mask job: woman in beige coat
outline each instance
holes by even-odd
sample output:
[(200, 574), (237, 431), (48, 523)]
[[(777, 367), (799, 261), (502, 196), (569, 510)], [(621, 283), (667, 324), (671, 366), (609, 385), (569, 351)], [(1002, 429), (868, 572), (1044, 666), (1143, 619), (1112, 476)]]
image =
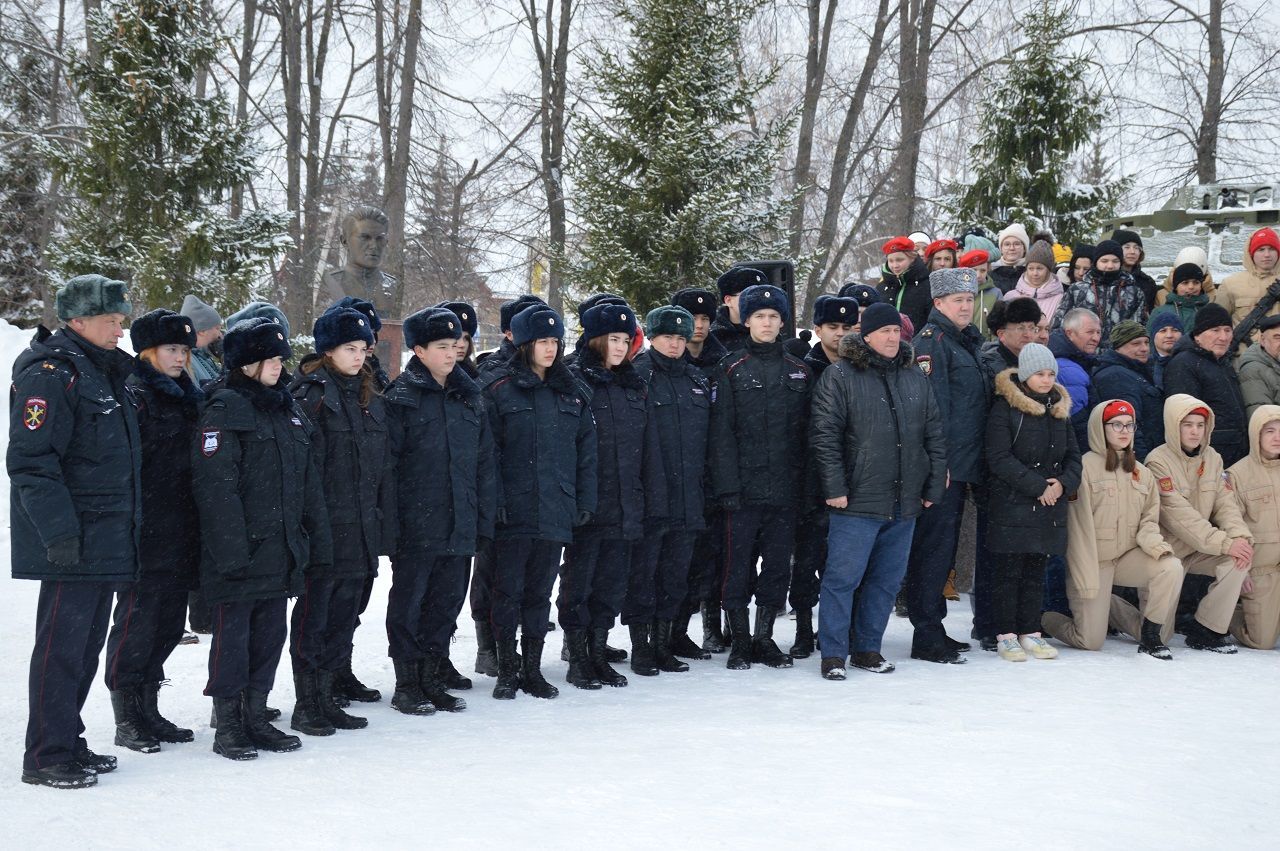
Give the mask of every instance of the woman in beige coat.
[(1264, 650), (1274, 649), (1280, 634), (1280, 405), (1262, 405), (1255, 411), (1249, 422), (1250, 454), (1228, 469), (1228, 481), (1254, 538), (1254, 558), (1240, 597), (1240, 607), (1235, 613), (1230, 626), (1232, 635), (1244, 646)]
[[(1046, 632), (1067, 645), (1088, 650), (1101, 650), (1109, 624), (1139, 640), (1139, 651), (1160, 659), (1173, 658), (1165, 643), (1170, 637), (1184, 570), (1160, 532), (1158, 486), (1152, 473), (1136, 460), (1133, 445), (1136, 417), (1132, 405), (1122, 400), (1110, 400), (1095, 406), (1088, 424), (1089, 451), (1082, 458), (1082, 480), (1076, 495), (1070, 498), (1068, 509), (1067, 593), (1073, 617), (1046, 611), (1041, 622)], [(1111, 594), (1113, 584), (1146, 589), (1142, 612)]]
[(1226, 487), (1222, 458), (1210, 444), (1215, 420), (1213, 412), (1203, 401), (1186, 394), (1173, 394), (1164, 404), (1165, 443), (1151, 451), (1144, 462), (1156, 478), (1160, 496), (1160, 527), (1187, 572), (1210, 576), (1214, 579), (1185, 631), (1188, 648), (1230, 654), (1237, 652), (1227, 633), (1253, 558), (1252, 535), (1244, 521), (1234, 494)]

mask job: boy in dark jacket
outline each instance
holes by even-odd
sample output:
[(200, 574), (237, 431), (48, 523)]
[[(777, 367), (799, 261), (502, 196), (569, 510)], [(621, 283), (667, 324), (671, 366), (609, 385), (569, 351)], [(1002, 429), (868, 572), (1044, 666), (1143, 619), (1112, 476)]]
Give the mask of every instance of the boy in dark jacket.
[[(723, 602), (733, 635), (728, 668), (747, 669), (753, 660), (775, 667), (790, 667), (793, 660), (779, 649), (772, 639), (774, 621), (785, 603), (795, 531), (797, 509), (802, 500), (811, 370), (801, 361), (785, 353), (778, 336), (790, 309), (784, 291), (771, 285), (757, 285), (742, 291), (737, 307), (751, 336), (743, 351), (722, 361), (716, 370), (712, 393), (710, 472), (714, 494), (724, 509)], [(757, 544), (762, 566), (755, 587), (757, 617), (754, 637), (750, 632), (748, 609)]]
[(1232, 329), (1230, 315), (1222, 305), (1209, 304), (1197, 314), (1194, 325), (1175, 347), (1174, 355), (1165, 368), (1163, 390), (1166, 398), (1181, 393), (1202, 400), (1215, 414), (1216, 422), (1210, 444), (1223, 457), (1224, 467), (1228, 467), (1248, 455), (1247, 426), (1243, 396), (1229, 352)]
[(1163, 406), (1164, 397), (1155, 383), (1150, 362), (1151, 354), (1150, 340), (1145, 325), (1126, 320), (1113, 328), (1110, 339), (1110, 349), (1101, 351), (1091, 380), (1100, 399), (1121, 399), (1130, 403), (1137, 413), (1137, 430), (1134, 437), (1134, 450), (1139, 461), (1143, 461), (1149, 452), (1164, 442)]
[(748, 287), (767, 284), (768, 279), (763, 272), (749, 267), (733, 267), (717, 279), (717, 288), (720, 295), (721, 305), (716, 314), (711, 326), (711, 335), (730, 352), (736, 352), (742, 350), (750, 339), (750, 335), (744, 325), (745, 318), (741, 314), (739, 303), (740, 294)]
[(443, 674), (448, 643), (466, 594), (469, 560), (485, 539), (492, 539), (497, 498), (493, 443), (482, 391), (457, 361), (462, 325), (455, 314), (445, 308), (427, 308), (409, 316), (404, 325), (406, 342), (415, 356), (387, 391), (391, 449), (395, 465), (394, 506), (390, 511), (395, 529), (392, 587), (388, 601), (387, 628), (397, 681), (393, 707), (408, 714), (429, 714), (434, 710), (461, 711), (466, 703), (447, 693)]

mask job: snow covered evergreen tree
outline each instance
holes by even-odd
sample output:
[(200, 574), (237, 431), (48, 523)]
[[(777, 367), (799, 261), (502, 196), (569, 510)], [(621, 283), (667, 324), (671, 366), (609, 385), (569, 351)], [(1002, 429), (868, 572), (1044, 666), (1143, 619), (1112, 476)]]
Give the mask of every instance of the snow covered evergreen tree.
[(588, 70), (603, 109), (580, 109), (575, 117), (581, 140), (572, 166), (574, 198), (585, 234), (570, 268), (571, 283), (578, 292), (611, 291), (623, 294), (642, 312), (662, 302), (677, 287), (709, 285), (734, 262), (758, 257), (785, 256), (787, 205), (773, 187), (774, 167), (784, 147), (790, 122), (776, 122), (753, 131), (746, 122), (746, 108), (769, 78), (741, 79), (736, 59), (744, 49), (740, 34), (756, 5), (745, 0), (628, 0), (618, 6), (617, 19), (631, 32), (622, 56), (601, 52)]
[(79, 144), (56, 147), (53, 158), (73, 194), (63, 232), (49, 248), (50, 261), (65, 277), (93, 270), (132, 281), (134, 301), (148, 307), (178, 308), (184, 293), (192, 292), (228, 311), (244, 304), (255, 281), (269, 271), (269, 260), (285, 243), (283, 217), (249, 211), (236, 220), (227, 215), (221, 198), (255, 171), (246, 129), (233, 123), (224, 97), (197, 98), (194, 79), (215, 55), (214, 29), (202, 16), (199, 0), (133, 0), (106, 4), (87, 21), (98, 48), (97, 55), (74, 56), (71, 71), (86, 126)]
[(1091, 90), (1087, 82), (1088, 56), (1066, 51), (1064, 41), (1072, 23), (1071, 9), (1058, 6), (1056, 0), (1046, 0), (1018, 23), (1028, 47), (1008, 66), (1006, 76), (992, 88), (984, 101), (977, 142), (970, 148), (970, 171), (972, 178), (949, 206), (954, 223), (961, 225), (982, 224), (993, 230), (1015, 221), (1024, 224), (1030, 232), (1045, 226), (1053, 230), (1059, 241), (1070, 242), (1095, 235), (1102, 220), (1110, 216), (1130, 181), (1122, 180), (1089, 185), (1074, 183), (1070, 177), (1073, 154), (1093, 142), (1103, 125), (1105, 112), (1100, 91)]
[[(0, 283), (0, 318), (25, 327), (39, 320), (42, 304), (43, 268), (40, 255), (40, 234), (47, 207), (48, 164), (34, 136), (16, 139), (0, 153)], [(0, 134), (7, 138), (33, 131), (44, 123), (44, 115), (51, 92), (51, 61), (32, 45), (39, 44), (39, 33), (29, 18), (19, 38), (10, 43), (16, 49), (0, 61)]]

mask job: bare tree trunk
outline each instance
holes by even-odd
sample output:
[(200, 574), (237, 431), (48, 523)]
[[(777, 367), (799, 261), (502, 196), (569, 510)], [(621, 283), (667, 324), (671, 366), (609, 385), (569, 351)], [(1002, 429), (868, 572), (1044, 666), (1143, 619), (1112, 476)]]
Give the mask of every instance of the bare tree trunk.
[[(248, 119), (249, 87), (252, 75), (254, 52), (256, 42), (257, 4), (256, 0), (243, 0), (243, 28), (239, 61), (237, 72), (238, 89), (235, 114), (237, 123), (243, 125)], [(232, 218), (239, 218), (243, 210), (244, 184), (238, 184), (232, 190), (230, 202), (230, 214)]]
[(290, 214), (289, 233), (292, 243), (279, 285), (283, 289), (281, 306), (292, 324), (296, 323), (305, 313), (302, 283), (305, 279), (302, 274), (304, 245), (303, 235), (302, 184), (302, 134), (303, 130), (302, 89), (304, 70), (302, 66), (302, 36), (304, 24), (300, 0), (278, 0), (277, 7), (281, 36), (281, 74), (286, 116), (285, 126), (286, 202)]
[[(52, 127), (60, 124), (66, 25), (66, 0), (59, 0), (51, 73), (51, 83), (48, 107), (48, 122)], [(57, 220), (61, 189), (61, 177), (55, 172), (51, 177), (42, 220), (36, 237), (38, 254), (43, 258)], [(46, 328), (54, 328), (57, 322), (55, 292), (47, 273), (42, 276), (43, 285), (41, 322)]]
[(888, 222), (902, 233), (912, 230), (915, 220), (920, 149), (926, 121), (932, 24), (937, 0), (902, 0), (899, 9), (899, 82), (898, 95), (900, 119), (900, 152), (896, 162), (890, 190), (892, 194), (887, 212)]
[(536, 0), (522, 0), (540, 71), (540, 101), (541, 149), (540, 176), (547, 204), (549, 240), (548, 249), (549, 271), (547, 279), (547, 302), (558, 311), (563, 311), (561, 258), (566, 250), (567, 234), (567, 212), (563, 189), (564, 148), (566, 121), (567, 65), (574, 0), (557, 0), (547, 0), (541, 23)]
[(1217, 182), (1217, 163), (1218, 131), (1223, 109), (1223, 90), (1225, 79), (1225, 50), (1223, 32), (1223, 0), (1210, 0), (1209, 19), (1206, 33), (1209, 47), (1209, 61), (1204, 98), (1204, 107), (1195, 141), (1197, 182), (1201, 184), (1211, 184)]
[(792, 186), (795, 195), (789, 221), (789, 253), (792, 258), (798, 258), (802, 252), (806, 203), (813, 189), (812, 158), (813, 136), (818, 106), (825, 83), (832, 23), (838, 6), (838, 0), (828, 0), (825, 16), (822, 10), (823, 0), (808, 0), (808, 31), (805, 84), (802, 101), (795, 162), (793, 167)]
[(417, 76), (417, 56), (421, 33), (421, 0), (410, 0), (406, 20), (396, 123), (390, 166), (384, 179), (385, 211), (389, 219), (388, 234), (388, 273), (397, 279), (396, 307), (397, 317), (403, 313), (404, 290), (405, 224), (407, 201), (406, 184), (410, 161), (413, 121), (413, 100)]
[[(85, 27), (85, 45), (86, 53), (90, 62), (96, 61), (99, 53), (97, 44), (91, 32), (89, 27)], [(98, 11), (101, 4), (101, 0), (83, 0), (83, 9), (86, 22), (90, 16)]]

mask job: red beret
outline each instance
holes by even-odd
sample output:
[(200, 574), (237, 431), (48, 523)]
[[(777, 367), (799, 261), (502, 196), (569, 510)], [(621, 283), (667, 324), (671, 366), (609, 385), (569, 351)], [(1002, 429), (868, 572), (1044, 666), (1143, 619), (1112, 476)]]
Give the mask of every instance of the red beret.
[(916, 251), (915, 243), (907, 237), (895, 237), (883, 244), (882, 250), (885, 255), (901, 252), (906, 253), (911, 253)]
[(990, 256), (988, 251), (984, 249), (973, 249), (961, 255), (958, 261), (959, 268), (973, 268), (985, 263), (990, 262)]
[(955, 241), (948, 239), (939, 239), (929, 244), (924, 250), (924, 255), (927, 260), (940, 250), (950, 250), (954, 252), (958, 252), (960, 247)]

